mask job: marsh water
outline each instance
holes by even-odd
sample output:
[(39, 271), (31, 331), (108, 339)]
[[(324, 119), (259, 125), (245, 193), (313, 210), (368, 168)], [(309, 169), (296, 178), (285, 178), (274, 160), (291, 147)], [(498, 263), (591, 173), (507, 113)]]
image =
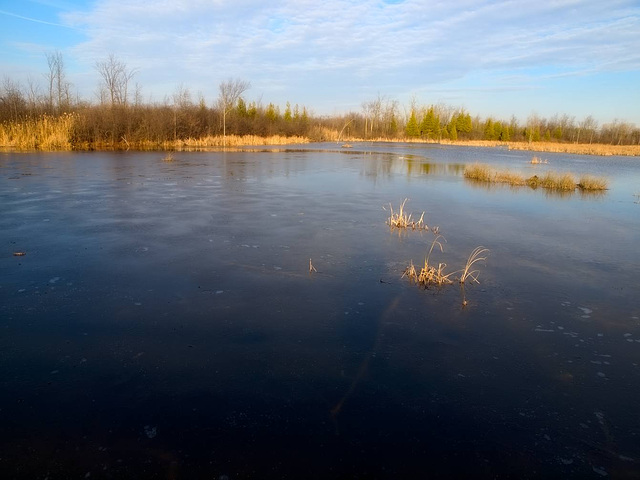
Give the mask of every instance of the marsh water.
[[(537, 154), (549, 164), (531, 165), (532, 152), (430, 145), (362, 143), (345, 150), (332, 143), (234, 151), (176, 152), (170, 162), (160, 152), (0, 153), (0, 470), (3, 478), (201, 478), (216, 479), (323, 478), (637, 478), (640, 474), (640, 197), (640, 162), (635, 158)], [(446, 263), (447, 273), (461, 269), (475, 246), (489, 248), (487, 260), (477, 264), (479, 284), (422, 288), (401, 277), (409, 262), (422, 263), (435, 237), (433, 231), (391, 231), (385, 220), (408, 197), (405, 209), (439, 231), (444, 249), (434, 249), (429, 262)], [(470, 183), (463, 176), (464, 166), (475, 161), (535, 174), (546, 169), (607, 176), (610, 188), (602, 194), (559, 194), (539, 189)]]

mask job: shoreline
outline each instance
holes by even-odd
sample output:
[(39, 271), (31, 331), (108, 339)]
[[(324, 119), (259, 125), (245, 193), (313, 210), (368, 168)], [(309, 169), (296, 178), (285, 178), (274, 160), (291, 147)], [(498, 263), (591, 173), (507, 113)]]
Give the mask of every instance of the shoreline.
[(13, 145), (0, 145), (0, 152), (29, 152), (90, 151), (158, 151), (163, 152), (267, 146), (302, 144), (306, 145), (325, 142), (336, 142), (342, 146), (354, 143), (410, 143), (469, 147), (492, 148), (501, 148), (513, 150), (549, 153), (561, 153), (600, 156), (640, 156), (640, 145), (581, 144), (548, 142), (509, 142), (481, 140), (446, 140), (436, 141), (432, 140), (410, 139), (377, 138), (373, 139), (353, 138), (348, 137), (340, 140), (328, 138), (316, 140), (301, 136), (284, 136), (228, 135), (224, 140), (222, 136), (212, 136), (199, 139), (188, 139), (157, 143), (153, 142), (119, 142), (115, 144), (90, 144), (72, 145), (65, 143), (54, 145), (44, 148), (38, 145), (30, 145), (24, 148)]

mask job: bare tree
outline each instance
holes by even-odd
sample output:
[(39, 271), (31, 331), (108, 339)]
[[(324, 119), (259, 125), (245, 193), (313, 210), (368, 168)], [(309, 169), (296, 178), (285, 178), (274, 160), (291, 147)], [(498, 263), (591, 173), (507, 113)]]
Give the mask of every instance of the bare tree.
[(250, 82), (238, 79), (229, 79), (222, 82), (219, 86), (220, 93), (218, 102), (223, 114), (223, 145), (226, 145), (226, 116), (235, 106), (236, 102), (243, 93), (251, 87)]
[(27, 103), (18, 84), (9, 77), (4, 77), (2, 85), (0, 89), (0, 120), (9, 119), (13, 121), (17, 121), (19, 117), (26, 109)]
[(541, 125), (543, 121), (538, 115), (538, 114), (534, 112), (527, 118), (526, 133), (527, 140), (530, 144), (533, 141), (540, 141), (540, 135)]
[(595, 135), (597, 127), (598, 127), (598, 123), (590, 114), (579, 123), (577, 136), (576, 143), (579, 143), (580, 133), (583, 132), (589, 135), (589, 143), (591, 144), (593, 140), (593, 136)]
[(69, 105), (70, 101), (70, 92), (71, 84), (67, 82), (64, 67), (64, 62), (61, 52), (55, 51), (55, 52), (46, 54), (49, 71), (45, 76), (48, 84), (49, 106), (52, 110), (56, 108), (62, 108)]
[(128, 69), (125, 63), (119, 60), (111, 53), (106, 60), (97, 62), (95, 66), (103, 81), (100, 91), (101, 101), (104, 101), (105, 94), (110, 101), (111, 105), (127, 105), (129, 83), (137, 71)]

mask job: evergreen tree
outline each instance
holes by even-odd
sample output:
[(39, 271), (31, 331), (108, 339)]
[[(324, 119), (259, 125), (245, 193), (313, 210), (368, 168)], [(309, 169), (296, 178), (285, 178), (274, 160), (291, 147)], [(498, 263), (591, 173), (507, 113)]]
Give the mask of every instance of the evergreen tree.
[(274, 122), (278, 119), (279, 115), (278, 111), (273, 103), (269, 103), (265, 115), (268, 120), (273, 123)]
[(440, 121), (438, 116), (436, 115), (433, 107), (430, 107), (424, 117), (421, 123), (420, 129), (420, 133), (430, 139), (438, 139), (440, 136)]
[(419, 129), (414, 109), (413, 111), (412, 109), (410, 118), (405, 127), (405, 136), (414, 138), (420, 136), (420, 129)]
[(456, 129), (458, 133), (470, 134), (472, 130), (472, 122), (471, 117), (469, 113), (465, 113), (462, 111), (456, 116)]
[(292, 115), (290, 102), (288, 100), (286, 103), (286, 106), (284, 114), (284, 120), (288, 122), (290, 122), (292, 119)]
[(237, 105), (237, 112), (238, 116), (242, 118), (247, 116), (247, 109), (246, 104), (243, 98), (241, 96), (238, 100)]
[(558, 127), (556, 127), (554, 131), (553, 136), (557, 141), (561, 140), (563, 135), (562, 129), (559, 125)]
[(458, 139), (456, 124), (456, 122), (452, 121), (449, 125), (449, 131), (448, 129), (449, 134), (449, 138), (454, 141)]
[(493, 120), (490, 118), (486, 120), (484, 128), (484, 139), (487, 140), (495, 140), (495, 131), (494, 124)]
[(247, 111), (247, 113), (250, 118), (255, 118), (257, 115), (257, 106), (255, 102), (256, 101), (252, 102), (251, 102)]

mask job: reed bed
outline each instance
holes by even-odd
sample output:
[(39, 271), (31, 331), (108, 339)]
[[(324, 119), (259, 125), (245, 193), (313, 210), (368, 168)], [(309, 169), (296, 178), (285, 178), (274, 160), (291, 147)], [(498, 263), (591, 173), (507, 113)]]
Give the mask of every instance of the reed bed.
[(46, 115), (36, 118), (29, 118), (22, 121), (6, 123), (0, 125), (0, 146), (20, 150), (47, 150), (51, 151), (62, 150), (71, 150), (73, 145), (71, 141), (74, 124), (77, 116), (73, 114), (65, 114), (57, 117)]
[(601, 177), (598, 177), (591, 175), (586, 174), (581, 176), (578, 183), (578, 187), (582, 190), (595, 191), (608, 189), (608, 184), (607, 180)]
[[(605, 156), (640, 156), (640, 145), (617, 145), (594, 143), (587, 144), (544, 142), (517, 142), (511, 141), (507, 142), (488, 140), (459, 140), (453, 141), (444, 139), (437, 143), (460, 146), (491, 147), (506, 148), (510, 150), (563, 153)], [(431, 140), (427, 142), (420, 140), (416, 140), (426, 143), (433, 143), (436, 141)]]
[(507, 142), (509, 150), (526, 150), (542, 152), (552, 152), (590, 155), (609, 156), (617, 155), (622, 156), (640, 156), (640, 145), (631, 145), (591, 144), (559, 143), (551, 142)]
[(214, 136), (209, 136), (197, 139), (191, 138), (184, 140), (179, 140), (173, 143), (175, 148), (192, 148), (219, 147), (230, 146), (228, 147), (245, 146), (283, 145), (288, 144), (310, 143), (308, 137), (294, 136), (284, 136), (276, 135), (264, 137), (253, 135), (227, 135), (226, 137), (219, 135)]
[(535, 189), (539, 187), (551, 190), (574, 191), (577, 187), (584, 191), (595, 190), (603, 190), (607, 188), (608, 183), (606, 179), (602, 177), (597, 177), (590, 175), (583, 175), (577, 183), (574, 175), (570, 173), (554, 172), (547, 172), (540, 176), (536, 175), (529, 177), (523, 175), (509, 170), (498, 170), (487, 165), (478, 163), (465, 167), (464, 174), (465, 178), (476, 181), (492, 183), (505, 183), (514, 186), (528, 186)]

